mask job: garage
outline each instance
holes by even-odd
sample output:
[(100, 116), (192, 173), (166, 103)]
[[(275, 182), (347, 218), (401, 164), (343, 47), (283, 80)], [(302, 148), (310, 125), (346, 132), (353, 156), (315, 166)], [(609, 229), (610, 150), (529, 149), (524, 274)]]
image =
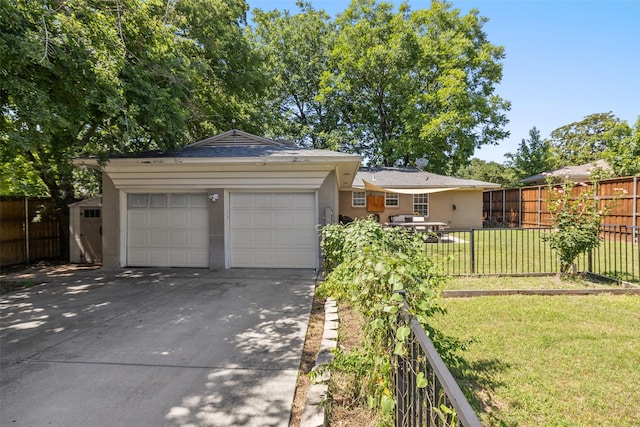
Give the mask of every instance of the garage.
[(231, 192), (230, 197), (230, 251), (231, 267), (290, 268), (315, 268), (317, 263), (316, 202), (315, 192), (295, 193), (271, 193)]
[(209, 267), (209, 238), (207, 193), (129, 193), (127, 197), (127, 265), (140, 267), (151, 266), (174, 267)]
[(155, 150), (137, 153), (116, 153), (105, 162), (93, 157), (74, 159), (75, 166), (102, 171), (102, 263), (106, 268), (138, 267), (202, 267), (214, 270), (237, 267), (278, 268), (317, 268), (321, 260), (317, 225), (335, 221), (339, 210), (339, 194), (341, 190), (349, 191), (360, 164), (360, 156), (328, 150), (300, 147), (291, 141), (273, 140), (234, 129), (170, 151)]

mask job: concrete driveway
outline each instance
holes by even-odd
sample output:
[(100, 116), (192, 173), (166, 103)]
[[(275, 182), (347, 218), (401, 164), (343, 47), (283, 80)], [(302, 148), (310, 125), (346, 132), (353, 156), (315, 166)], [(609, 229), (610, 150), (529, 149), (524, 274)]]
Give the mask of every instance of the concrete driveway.
[(45, 280), (49, 283), (1, 296), (0, 327), (0, 425), (5, 426), (245, 426), (288, 426), (291, 407), (316, 277), (313, 270), (233, 270), (218, 272), (196, 269), (134, 269), (130, 270), (97, 270), (59, 274), (33, 280)]

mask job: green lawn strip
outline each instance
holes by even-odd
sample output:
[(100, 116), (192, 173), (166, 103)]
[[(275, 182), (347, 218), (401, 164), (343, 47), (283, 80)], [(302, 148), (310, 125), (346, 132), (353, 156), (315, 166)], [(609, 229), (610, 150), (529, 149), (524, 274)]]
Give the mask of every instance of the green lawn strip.
[(511, 296), (453, 299), (443, 300), (449, 314), (433, 318), (434, 326), (446, 333), (464, 339), (475, 339), (464, 356), (469, 361), (469, 368), (454, 374), (485, 425), (552, 426), (588, 426), (601, 425), (634, 426), (640, 425), (640, 335), (637, 331), (640, 320), (640, 296), (627, 296), (598, 295), (594, 296), (549, 297), (545, 296)]
[(555, 276), (529, 276), (525, 277), (503, 276), (499, 277), (489, 276), (453, 277), (445, 284), (445, 290), (476, 290), (533, 289), (602, 289), (617, 288), (618, 286), (614, 283), (590, 281), (581, 278), (573, 279), (561, 279)]

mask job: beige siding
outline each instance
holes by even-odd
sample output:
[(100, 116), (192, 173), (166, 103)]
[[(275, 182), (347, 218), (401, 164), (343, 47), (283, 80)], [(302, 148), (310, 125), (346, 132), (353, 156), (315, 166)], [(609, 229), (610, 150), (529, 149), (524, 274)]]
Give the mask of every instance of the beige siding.
[[(338, 218), (338, 208), (339, 204), (338, 195), (338, 186), (335, 172), (331, 172), (324, 181), (318, 192), (318, 217), (320, 225), (330, 222), (337, 222)], [(332, 215), (331, 219), (325, 217), (325, 209), (331, 209)]]
[(114, 187), (113, 183), (106, 173), (102, 173), (102, 180), (103, 185), (102, 194), (102, 223), (103, 231), (102, 238), (103, 266), (106, 268), (116, 268), (121, 267), (119, 262), (120, 252), (120, 239), (119, 220), (120, 216), (119, 209), (119, 191)]
[[(428, 220), (446, 222), (453, 229), (482, 228), (482, 188), (474, 190), (456, 190), (430, 194), (429, 201), (429, 213)], [(399, 194), (399, 207), (388, 207), (382, 212), (378, 212), (381, 223), (388, 222), (390, 216), (400, 214), (412, 215), (413, 211), (413, 195)], [(367, 211), (366, 207), (352, 207), (351, 191), (340, 191), (340, 214), (354, 218), (364, 218), (374, 213)], [(457, 206), (455, 211), (453, 205)]]

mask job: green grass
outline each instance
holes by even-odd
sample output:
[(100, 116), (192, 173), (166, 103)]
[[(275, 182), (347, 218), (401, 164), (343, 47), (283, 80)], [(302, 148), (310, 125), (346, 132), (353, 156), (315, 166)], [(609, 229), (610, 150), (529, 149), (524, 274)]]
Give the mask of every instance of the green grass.
[[(554, 252), (542, 237), (548, 231), (533, 229), (484, 229), (474, 231), (472, 248), (472, 236), (470, 231), (451, 232), (442, 239), (441, 243), (426, 243), (427, 253), (445, 258), (444, 265), (447, 274), (513, 274), (558, 273), (559, 266)], [(640, 245), (619, 241), (604, 241), (594, 253), (591, 270), (596, 273), (632, 282), (640, 283)], [(578, 259), (578, 267), (580, 271), (587, 271), (589, 266), (586, 254)], [(474, 263), (471, 262), (472, 252), (474, 256)]]
[(434, 318), (434, 325), (447, 334), (474, 341), (464, 356), (470, 367), (454, 374), (482, 420), (488, 426), (640, 426), (640, 335), (637, 330), (640, 323), (640, 297), (627, 295), (623, 296), (600, 295), (596, 296), (511, 296), (451, 299), (443, 300), (449, 314)]
[(529, 276), (525, 277), (509, 276), (500, 277), (488, 276), (454, 277), (445, 283), (445, 290), (480, 290), (527, 289), (600, 289), (617, 288), (618, 286), (614, 283), (591, 281), (582, 278), (570, 279), (562, 279), (555, 275), (551, 276)]

